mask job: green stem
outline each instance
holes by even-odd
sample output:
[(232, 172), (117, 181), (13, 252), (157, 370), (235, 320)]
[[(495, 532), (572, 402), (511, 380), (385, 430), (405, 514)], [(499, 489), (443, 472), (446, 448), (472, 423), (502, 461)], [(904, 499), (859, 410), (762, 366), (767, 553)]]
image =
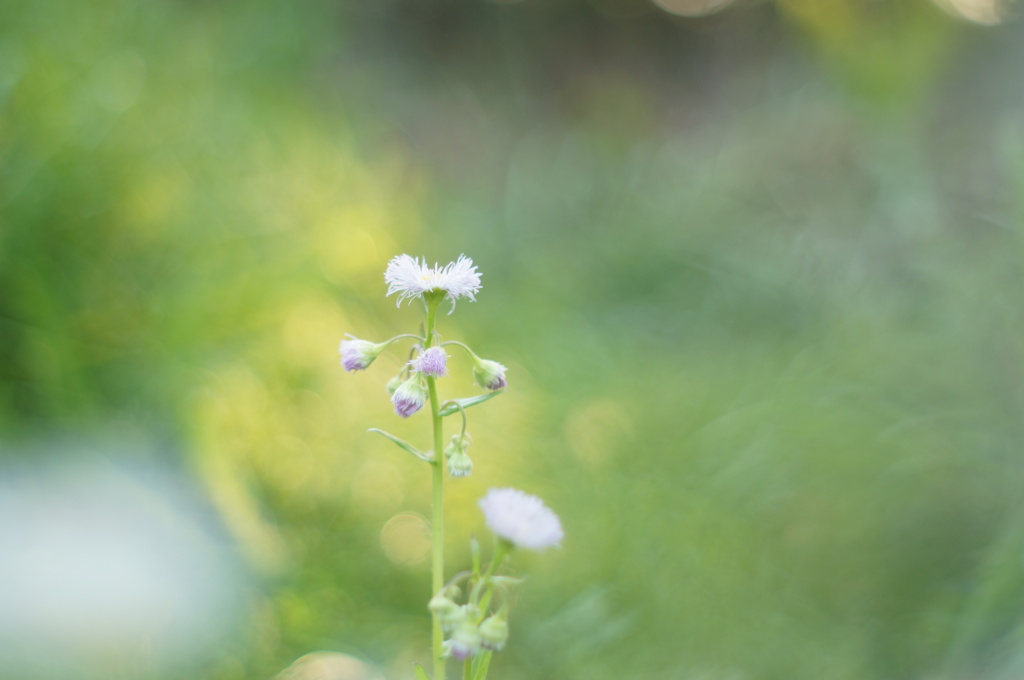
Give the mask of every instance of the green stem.
[[(482, 575), (472, 588), (470, 595), (470, 601), (476, 603), (482, 602), (482, 596), (487, 598), (489, 605), (489, 593), (493, 589), (493, 585), (489, 580), (496, 572), (500, 565), (511, 552), (512, 548), (511, 544), (502, 539), (497, 539), (495, 549), (494, 557), (486, 572)], [(486, 615), (486, 605), (480, 607)]]
[(440, 343), (441, 346), (454, 345), (459, 347), (463, 349), (475, 360), (479, 360), (479, 358), (473, 350), (462, 342), (451, 340)]
[(387, 340), (383, 343), (385, 347), (388, 347), (395, 342), (399, 341), (398, 340), (406, 338), (420, 340), (418, 341), (423, 342), (423, 338), (417, 335), (413, 334), (401, 334)]
[[(440, 591), (444, 583), (444, 513), (443, 498), (444, 468), (442, 419), (439, 413), (439, 401), (434, 377), (427, 376), (427, 381), (432, 417), (435, 459), (432, 463), (433, 495), (432, 506), (432, 596)], [(446, 680), (445, 661), (443, 654), (443, 630), (439, 616), (435, 614), (432, 623), (432, 648), (434, 659), (434, 680)], [(424, 349), (430, 346), (434, 339), (434, 329), (437, 309), (442, 298), (427, 300), (427, 322), (424, 337)]]

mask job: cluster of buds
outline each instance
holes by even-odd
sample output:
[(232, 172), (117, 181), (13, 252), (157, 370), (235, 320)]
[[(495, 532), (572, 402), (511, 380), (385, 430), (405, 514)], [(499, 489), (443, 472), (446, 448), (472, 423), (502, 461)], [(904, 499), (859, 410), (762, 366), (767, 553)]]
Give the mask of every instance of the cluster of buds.
[[(479, 504), (496, 539), (493, 561), (485, 571), (481, 570), (479, 545), (474, 539), (471, 544), (472, 572), (464, 572), (443, 588), (430, 600), (428, 608), (438, 619), (448, 637), (444, 644), (444, 652), (451, 657), (464, 660), (484, 650), (500, 651), (508, 641), (509, 631), (506, 605), (508, 587), (520, 583), (521, 579), (497, 574), (505, 558), (519, 547), (539, 551), (559, 546), (564, 534), (559, 519), (540, 499), (515, 489), (491, 489)], [(502, 606), (492, 613), (488, 610), (497, 589), (504, 595)], [(468, 595), (464, 604), (456, 603), (462, 592), (456, 583), (463, 579), (467, 581)]]
[[(387, 385), (387, 391), (391, 398), (396, 414), (405, 419), (421, 410), (429, 398), (429, 391), (425, 378), (438, 378), (446, 376), (448, 355), (441, 344), (424, 348), (422, 342), (412, 348), (415, 355), (406, 365), (401, 373), (390, 380)], [(403, 338), (424, 339), (411, 335), (400, 335), (381, 343), (376, 343), (351, 336), (341, 342), (339, 349), (342, 367), (351, 372), (367, 369), (392, 343)], [(468, 352), (473, 363), (473, 375), (476, 383), (493, 392), (507, 388), (506, 367), (496, 361), (480, 358), (468, 347), (462, 343), (452, 341), (443, 345), (457, 345)]]
[[(460, 660), (465, 660), (484, 650), (499, 651), (505, 646), (509, 636), (509, 628), (504, 607), (497, 613), (484, 617), (478, 604), (471, 601), (461, 605), (457, 604), (454, 599), (460, 594), (456, 585), (449, 585), (431, 599), (428, 607), (433, 614), (438, 617), (447, 636), (444, 646), (444, 651), (447, 656)], [(490, 590), (473, 589), (474, 593), (487, 592), (486, 599), (490, 599)], [(492, 577), (490, 581), (497, 583), (500, 579)]]

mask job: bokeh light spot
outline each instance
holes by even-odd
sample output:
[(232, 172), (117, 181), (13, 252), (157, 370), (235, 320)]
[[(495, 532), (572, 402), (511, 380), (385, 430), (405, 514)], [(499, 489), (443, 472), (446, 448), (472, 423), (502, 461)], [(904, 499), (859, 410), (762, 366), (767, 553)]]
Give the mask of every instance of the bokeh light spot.
[(951, 15), (976, 23), (984, 25), (997, 25), (1006, 19), (1008, 11), (1008, 3), (1004, 0), (933, 0), (938, 6)]
[(654, 4), (665, 11), (679, 16), (690, 17), (696, 17), (705, 16), (720, 11), (730, 4), (732, 0), (653, 0)]
[(146, 65), (137, 53), (127, 50), (106, 57), (95, 66), (90, 74), (90, 82), (92, 94), (97, 103), (111, 111), (118, 112), (126, 110), (135, 103), (144, 86), (146, 78)]
[(326, 651), (317, 651), (302, 656), (277, 676), (279, 680), (384, 680), (384, 676), (370, 665), (352, 656), (342, 653)]
[(427, 521), (421, 514), (406, 512), (393, 516), (383, 527), (380, 534), (380, 542), (385, 554), (393, 563), (405, 566), (412, 566), (423, 562), (431, 550), (431, 531)]
[(600, 399), (584, 403), (570, 413), (566, 421), (564, 433), (570, 449), (577, 458), (592, 465), (597, 465), (605, 462), (611, 450), (615, 449), (624, 436), (632, 431), (631, 420), (618, 403), (609, 399)]

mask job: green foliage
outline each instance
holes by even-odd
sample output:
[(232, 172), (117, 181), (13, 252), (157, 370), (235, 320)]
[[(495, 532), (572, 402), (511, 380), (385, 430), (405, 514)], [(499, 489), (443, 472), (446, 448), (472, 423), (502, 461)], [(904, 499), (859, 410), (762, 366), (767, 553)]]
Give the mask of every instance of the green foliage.
[[(426, 468), (364, 430), (377, 422), (405, 440), (417, 427), (394, 418), (380, 382), (407, 359), (389, 352), (363, 374), (342, 377), (335, 350), (345, 331), (385, 339), (416, 316), (384, 299), (383, 265), (400, 251), (446, 262), (465, 251), (484, 273), (481, 304), (461, 303), (452, 329), (510, 364), (503, 409), (480, 409), (474, 451), (480, 473), (451, 485), (449, 565), (465, 568), (464, 542), (483, 527), (474, 501), (496, 482), (539, 494), (563, 518), (564, 550), (520, 563), (532, 577), (507, 650), (493, 658), (491, 678), (732, 678), (860, 680), (905, 677), (1000, 680), (1017, 677), (1022, 666), (1020, 460), (1024, 309), (1020, 102), (1002, 92), (1022, 57), (1014, 26), (969, 34), (927, 6), (839, 3), (855, 22), (796, 1), (779, 3), (786, 29), (766, 10), (741, 11), (708, 24), (673, 22), (647, 43), (631, 38), (589, 47), (585, 31), (529, 33), (539, 3), (473, 9), (473, 26), (400, 20), (397, 2), (375, 11), (331, 3), (133, 3), (14, 3), (0, 11), (0, 425), (5, 440), (132, 427), (175, 444), (260, 581), (231, 641), (200, 662), (206, 678), (270, 678), (310, 651), (333, 650), (371, 661), (400, 678), (427, 649)], [(753, 26), (774, 49), (753, 55), (721, 47)], [(807, 36), (808, 52), (789, 46), (791, 29)], [(449, 380), (472, 385), (471, 371), (455, 368)], [(585, 24), (605, 37), (630, 32)]]

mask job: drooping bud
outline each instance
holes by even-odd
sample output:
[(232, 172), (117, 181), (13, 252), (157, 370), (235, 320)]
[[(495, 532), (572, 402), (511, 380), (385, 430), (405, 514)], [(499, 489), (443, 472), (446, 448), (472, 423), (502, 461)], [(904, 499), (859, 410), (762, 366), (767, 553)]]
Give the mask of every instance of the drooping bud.
[(471, 444), (472, 439), (468, 433), (457, 434), (452, 436), (451, 442), (444, 452), (447, 459), (447, 464), (450, 476), (454, 478), (468, 477), (472, 471), (473, 464), (466, 452)]
[(349, 336), (350, 339), (342, 340), (339, 347), (341, 358), (341, 364), (346, 371), (364, 370), (376, 359), (385, 348), (385, 344), (379, 344)]
[(391, 398), (396, 414), (403, 418), (407, 418), (421, 409), (428, 399), (428, 391), (419, 375), (414, 375), (398, 386)]
[(481, 359), (474, 357), (474, 378), (478, 385), (492, 391), (502, 389), (507, 386), (506, 375), (507, 368), (503, 365), (495, 361), (485, 359)]
[(507, 642), (509, 635), (509, 629), (508, 624), (504, 617), (500, 615), (495, 615), (489, 617), (482, 622), (479, 627), (479, 631), (481, 638), (481, 643), (484, 648), (499, 652)]
[(479, 651), (481, 643), (481, 635), (476, 625), (471, 620), (466, 619), (455, 629), (451, 637), (444, 645), (446, 654), (451, 657), (460, 660), (464, 660), (472, 656)]
[(403, 381), (402, 375), (396, 375), (390, 379), (386, 385), (386, 389), (389, 396), (394, 394)]
[(460, 451), (448, 458), (448, 469), (451, 478), (460, 478), (470, 476), (473, 466), (472, 461), (464, 451)]
[(434, 346), (426, 349), (414, 360), (410, 363), (414, 369), (425, 375), (433, 377), (441, 377), (446, 375), (446, 369), (447, 355), (442, 348), (438, 346)]

